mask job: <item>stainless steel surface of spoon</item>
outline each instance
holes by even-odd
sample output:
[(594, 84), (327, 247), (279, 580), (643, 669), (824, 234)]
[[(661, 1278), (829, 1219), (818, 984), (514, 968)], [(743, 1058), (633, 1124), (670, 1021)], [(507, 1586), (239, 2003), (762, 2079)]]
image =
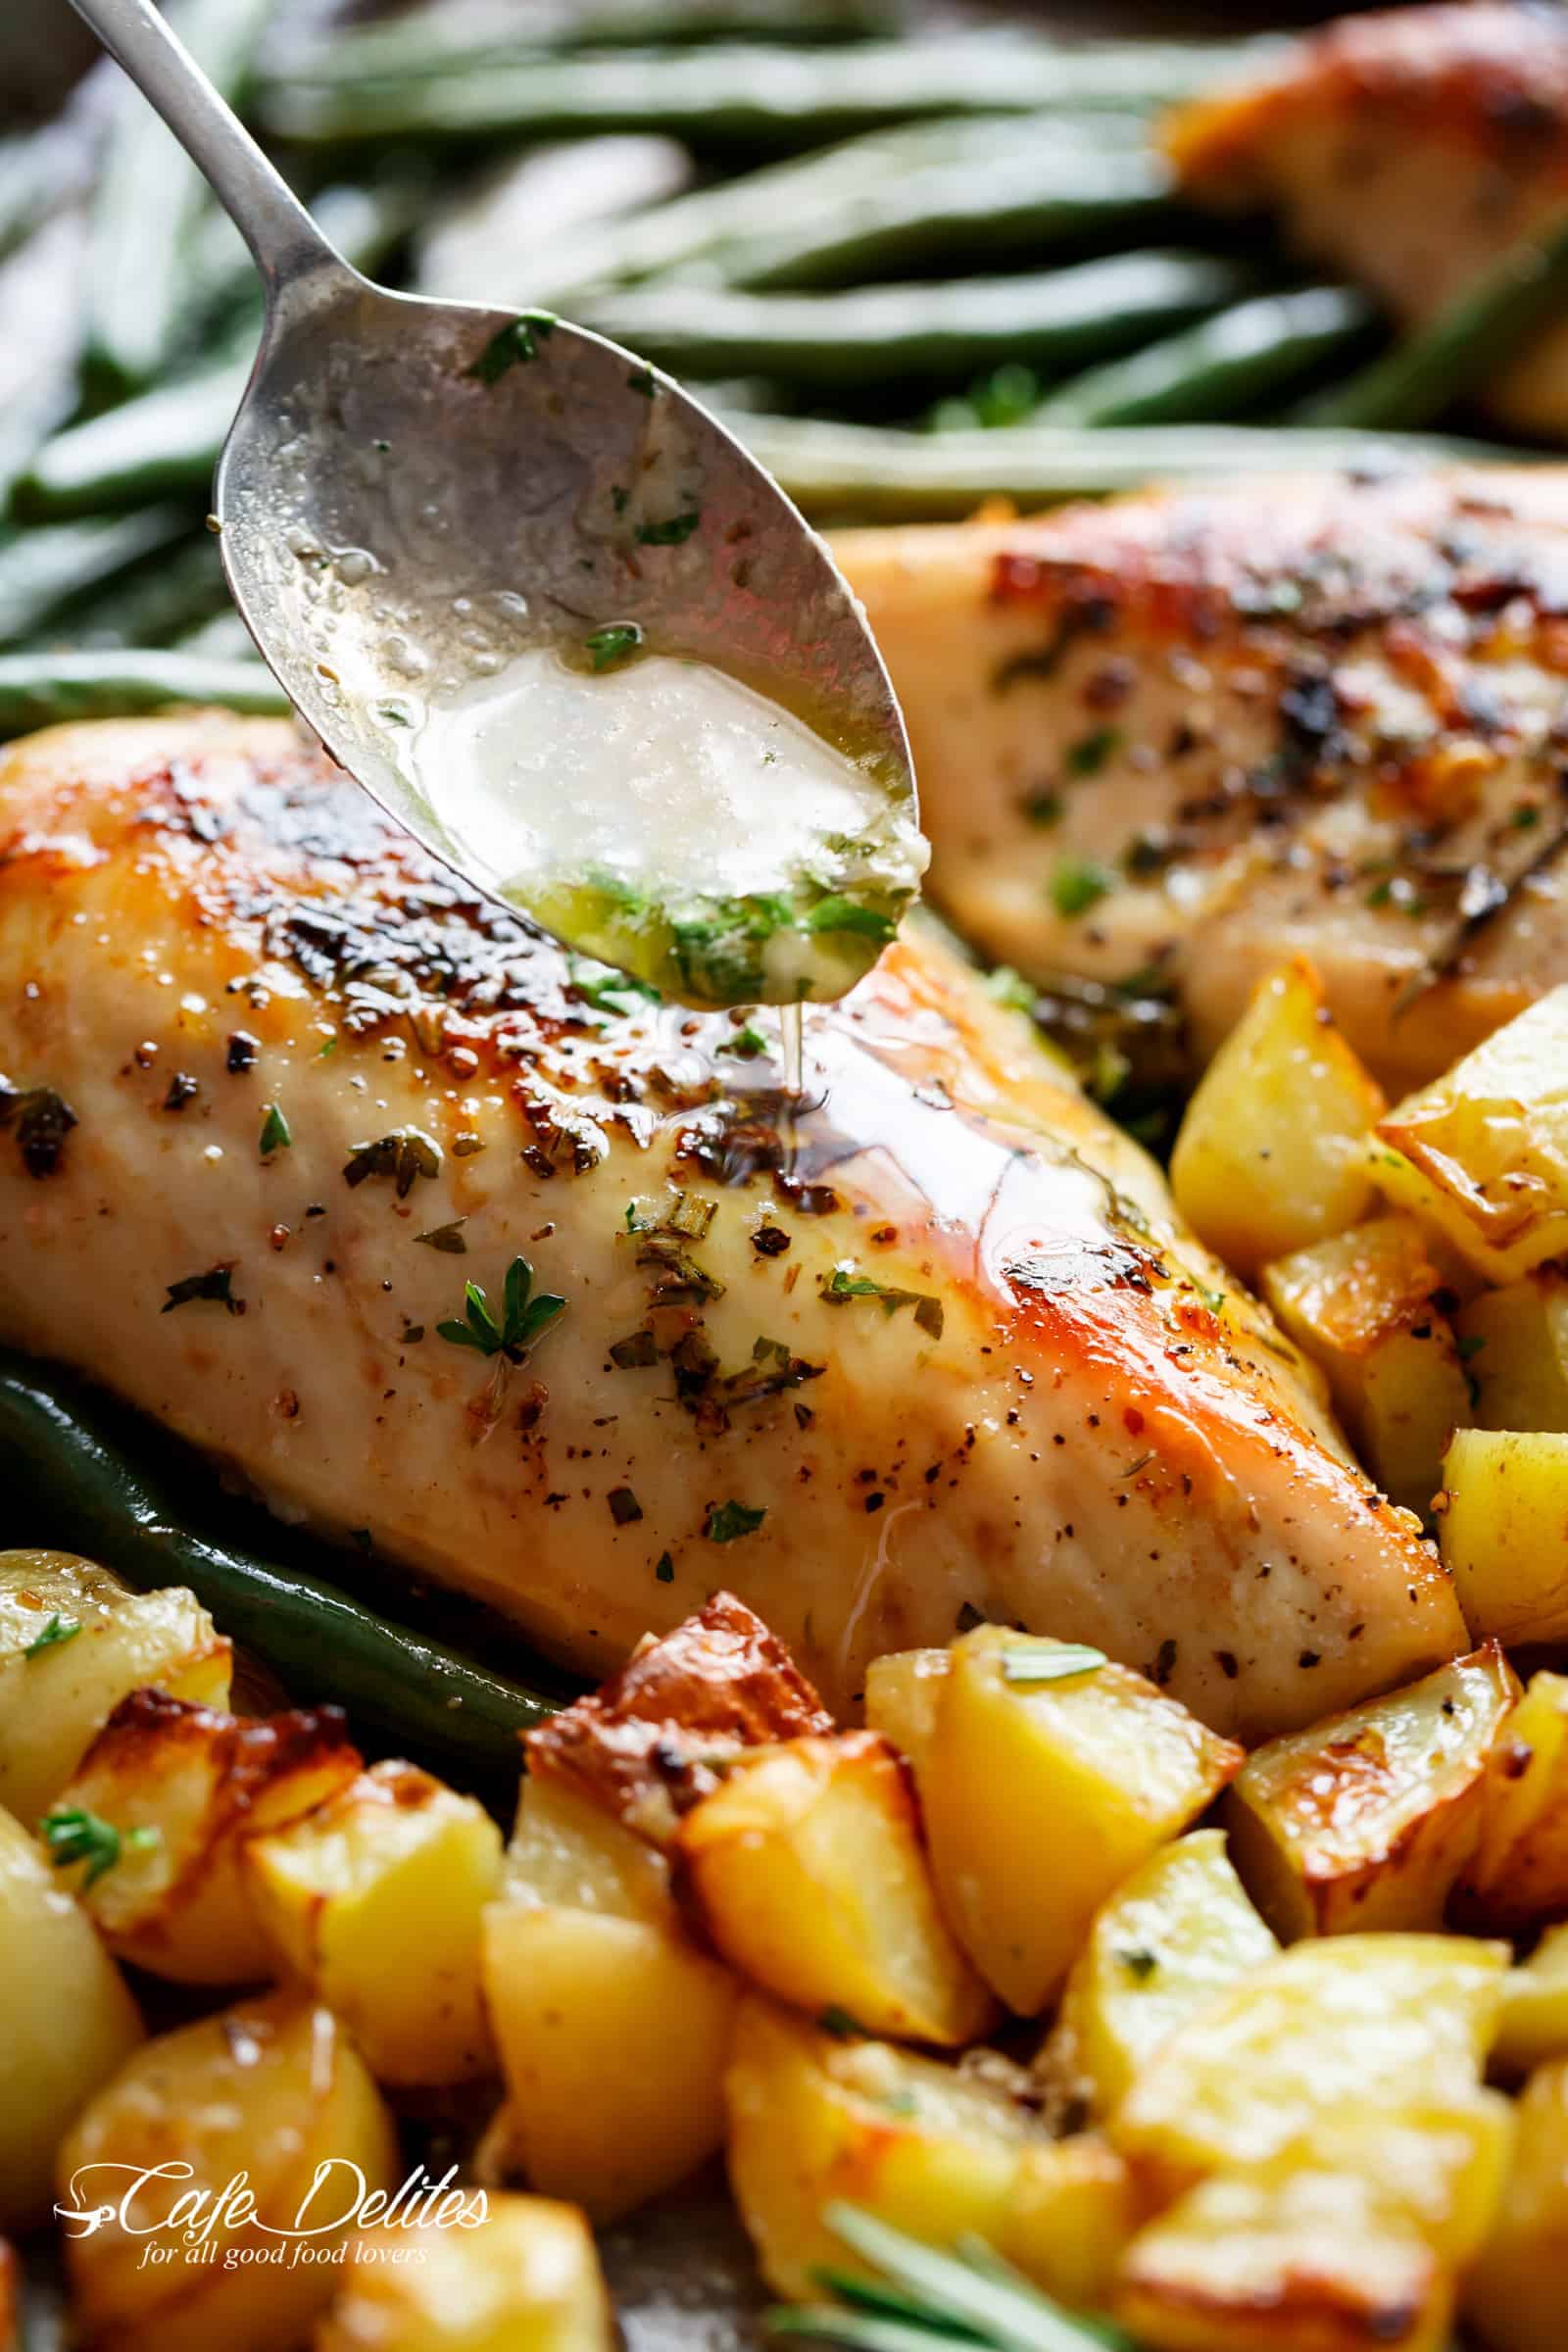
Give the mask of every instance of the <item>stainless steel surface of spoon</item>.
[(229, 588), (258, 647), (295, 705), (336, 759), (409, 830), (487, 892), (502, 882), (443, 821), (408, 751), (430, 700), (495, 674), (547, 625), (582, 637), (612, 623), (643, 630), (662, 650), (744, 677), (778, 701), (832, 717), (832, 734), (886, 779), (913, 820), (907, 743), (887, 673), (856, 603), (823, 543), (736, 439), (666, 377), (601, 336), (551, 318), (398, 295), (373, 285), (342, 260), (148, 0), (73, 0), (73, 4), (176, 134), (245, 236), (265, 283), (268, 316), (259, 357), (217, 470), (214, 508)]

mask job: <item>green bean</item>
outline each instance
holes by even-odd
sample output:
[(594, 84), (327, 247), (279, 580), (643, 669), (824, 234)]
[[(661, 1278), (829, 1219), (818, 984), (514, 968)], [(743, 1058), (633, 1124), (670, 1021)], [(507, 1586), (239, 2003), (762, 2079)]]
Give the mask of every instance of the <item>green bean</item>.
[(98, 589), (139, 560), (186, 535), (192, 522), (188, 510), (174, 505), (160, 505), (111, 519), (78, 520), (8, 532), (0, 542), (0, 645), (36, 634), (72, 600)]
[(552, 143), (529, 150), (464, 188), (431, 216), (419, 238), (415, 278), (416, 289), (440, 299), (495, 302), (510, 267), (523, 278), (574, 235), (682, 195), (693, 175), (692, 158), (679, 143), (652, 133)]
[(113, 650), (96, 652), (28, 651), (0, 654), (0, 737), (13, 736), (62, 721), (129, 716), (180, 705), (220, 707), (244, 713), (282, 715), (291, 707), (270, 673), (260, 661), (210, 658), (184, 652)]
[(829, 208), (792, 215), (768, 233), (724, 245), (713, 259), (725, 283), (760, 290), (818, 288), (954, 261), (994, 260), (1011, 251), (1037, 253), (1060, 243), (1107, 242), (1159, 221), (1173, 210), (1172, 175), (1163, 161), (1148, 150), (1111, 148), (1099, 156), (1056, 143), (1045, 127), (1033, 148), (879, 180)]
[(1165, 481), (1217, 489), (1232, 481), (1308, 471), (1385, 472), (1433, 465), (1485, 462), (1519, 456), (1491, 444), (1440, 436), (1228, 425), (1102, 428), (1036, 427), (932, 434), (737, 413), (726, 421), (795, 501), (817, 518), (868, 521), (936, 519), (966, 515), (988, 499), (1004, 498), (1021, 507), (1042, 507), (1074, 497), (1105, 495)]
[(61, 294), (78, 278), (85, 240), (85, 226), (79, 206), (56, 212), (0, 264), (0, 316), (6, 330), (0, 346), (0, 512), (16, 479), (25, 470), (50, 433), (59, 427), (75, 404), (81, 324), (78, 307)]
[(753, 371), (821, 387), (955, 378), (1006, 358), (1035, 359), (1059, 368), (1119, 348), (1235, 300), (1250, 284), (1249, 274), (1227, 260), (1201, 254), (1157, 251), (1113, 257), (1037, 275), (894, 284), (813, 295), (754, 294), (681, 284), (654, 285), (603, 297), (585, 312), (590, 322), (674, 370), (710, 375)]
[(230, 608), (216, 536), (197, 527), (182, 541), (139, 561), (121, 576), (89, 596), (75, 598), (53, 627), (47, 625), (26, 641), (28, 646), (51, 646), (68, 639), (71, 649), (85, 651), (167, 646)]
[(1372, 304), (1355, 289), (1320, 285), (1288, 293), (1259, 296), (1071, 380), (1033, 410), (1023, 422), (1087, 426), (1229, 417), (1364, 343), (1376, 318)]
[(232, 605), (174, 639), (176, 651), (188, 657), (245, 662), (254, 658), (254, 646), (248, 630)]
[[(185, 239), (207, 201), (205, 184), (196, 167), (139, 92), (126, 87), (113, 126), (97, 186), (87, 295), (89, 364), (100, 382), (118, 389), (151, 378), (170, 357), (182, 303)], [(270, 0), (172, 0), (170, 19), (221, 94), (232, 99), (246, 81), (254, 50), (269, 12)]]
[(209, 481), (249, 377), (259, 331), (257, 321), (248, 318), (205, 367), (72, 427), (47, 443), (15, 485), (12, 501), (18, 513), (30, 517), (78, 516), (137, 505), (177, 492), (200, 495)]
[(1327, 425), (1393, 428), (1419, 427), (1495, 377), (1541, 331), (1561, 321), (1568, 299), (1568, 221), (1516, 245), (1425, 324), (1407, 334), (1384, 357), (1342, 387), (1312, 404), (1303, 420)]
[[(253, 346), (261, 331), (262, 297), (255, 265), (240, 233), (216, 204), (203, 214), (188, 244), (185, 282), (170, 330), (170, 349), (195, 359), (200, 343), (230, 334), (243, 315), (255, 318)], [(429, 209), (429, 177), (422, 170), (404, 170), (368, 184), (330, 184), (311, 200), (310, 211), (325, 236), (356, 268), (371, 271), (412, 233)]]
[(11, 134), (0, 139), (0, 257), (11, 252), (36, 230), (62, 204), (84, 191), (89, 176), (92, 144), (87, 124), (69, 109), (59, 119), (35, 130)]
[[(519, 1734), (546, 1719), (559, 1701), (471, 1662), (450, 1647), (373, 1612), (336, 1582), (235, 1540), (210, 1509), (192, 1514), (191, 1490), (204, 1484), (202, 1465), (189, 1461), (163, 1477), (145, 1467), (141, 1449), (169, 1455), (168, 1440), (140, 1425), (126, 1439), (126, 1417), (62, 1372), (8, 1350), (0, 1352), (0, 1456), (12, 1519), (5, 1538), (74, 1550), (105, 1564), (141, 1591), (179, 1585), (193, 1592), (224, 1634), (273, 1667), (296, 1701), (343, 1703), (355, 1722), (406, 1751), (486, 1773), (517, 1773)], [(262, 1543), (284, 1549), (285, 1534), (251, 1514)]]
[(1203, 88), (1257, 45), (1135, 44), (1067, 48), (1037, 38), (979, 33), (936, 40), (858, 44), (822, 52), (747, 45), (564, 57), (542, 53), (514, 66), (330, 85), (283, 79), (268, 84), (261, 103), (264, 125), (276, 135), (306, 144), (335, 146), (393, 140), (456, 143), (627, 129), (662, 129), (708, 147), (806, 147), (852, 132), (918, 118), (1046, 109), (1152, 111)]

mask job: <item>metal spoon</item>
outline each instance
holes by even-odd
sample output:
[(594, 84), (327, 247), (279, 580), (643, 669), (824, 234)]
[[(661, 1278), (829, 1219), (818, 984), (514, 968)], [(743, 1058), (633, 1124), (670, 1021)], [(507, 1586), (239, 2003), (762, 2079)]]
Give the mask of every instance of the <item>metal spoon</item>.
[(408, 830), (485, 892), (498, 882), (453, 842), (410, 765), (406, 729), (423, 695), (495, 670), (553, 613), (581, 633), (621, 621), (643, 626), (666, 649), (754, 680), (781, 701), (805, 698), (914, 810), (907, 742), (888, 676), (857, 605), (822, 541), (734, 438), (670, 380), (602, 336), (549, 318), (389, 293), (344, 263), (149, 0), (73, 0), (74, 6), (172, 129), (245, 236), (266, 285), (266, 324), (258, 360), (217, 469), (214, 510), (228, 585), (252, 636), (288, 696), (339, 762)]

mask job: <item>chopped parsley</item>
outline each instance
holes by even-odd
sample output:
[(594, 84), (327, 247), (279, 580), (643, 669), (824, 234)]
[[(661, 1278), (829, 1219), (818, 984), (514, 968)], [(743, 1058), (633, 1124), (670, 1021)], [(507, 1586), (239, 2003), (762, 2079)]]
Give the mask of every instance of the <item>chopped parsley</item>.
[(202, 1301), (220, 1303), (232, 1315), (244, 1312), (244, 1301), (233, 1297), (231, 1288), (232, 1264), (223, 1264), (168, 1285), (166, 1302), (160, 1311), (164, 1314), (190, 1303)]
[(374, 1177), (392, 1177), (399, 1200), (407, 1197), (418, 1177), (433, 1180), (439, 1175), (443, 1158), (441, 1148), (432, 1138), (413, 1126), (395, 1129), (382, 1137), (354, 1146), (343, 1171), (344, 1180), (352, 1190)]
[(1051, 788), (1043, 788), (1027, 794), (1021, 805), (1023, 813), (1029, 824), (1042, 828), (1053, 826), (1059, 821), (1063, 813), (1064, 806), (1060, 793)]
[(846, 1264), (837, 1267), (821, 1286), (823, 1302), (838, 1304), (860, 1298), (875, 1298), (890, 1317), (905, 1306), (912, 1307), (916, 1324), (933, 1339), (941, 1339), (945, 1325), (945, 1311), (942, 1301), (935, 1297), (884, 1284), (868, 1276), (857, 1274)]
[(858, 934), (885, 944), (894, 938), (897, 923), (892, 916), (842, 895), (829, 895), (817, 903), (806, 916), (807, 928), (811, 932), (841, 932)]
[(1141, 1984), (1148, 1983), (1157, 1972), (1159, 1964), (1157, 1955), (1150, 1949), (1140, 1948), (1118, 1950), (1116, 1956), (1120, 1964), (1135, 1981)]
[(1093, 859), (1068, 858), (1059, 862), (1054, 870), (1049, 887), (1049, 895), (1056, 912), (1069, 920), (1083, 914), (1114, 889), (1116, 877), (1110, 870)]
[(659, 389), (658, 381), (651, 368), (644, 367), (627, 376), (626, 381), (627, 387), (650, 401), (656, 397)]
[(644, 630), (634, 621), (606, 624), (590, 632), (583, 642), (590, 657), (592, 669), (597, 674), (616, 667), (629, 659), (644, 643)]
[(716, 1052), (733, 1054), (742, 1059), (755, 1059), (768, 1051), (767, 1042), (756, 1028), (747, 1024), (717, 1047)]
[(1461, 1361), (1467, 1361), (1484, 1348), (1487, 1343), (1484, 1335), (1472, 1334), (1457, 1338), (1455, 1344), (1457, 1355)]
[(487, 1357), (500, 1354), (514, 1364), (521, 1362), (549, 1325), (564, 1311), (565, 1299), (548, 1293), (531, 1296), (533, 1275), (529, 1262), (520, 1256), (514, 1258), (504, 1281), (502, 1317), (498, 1323), (482, 1288), (471, 1282), (465, 1285), (465, 1320), (444, 1320), (437, 1325), (438, 1334), (449, 1343), (474, 1350)]
[(701, 518), (701, 509), (690, 508), (662, 520), (637, 524), (633, 535), (638, 544), (651, 547), (677, 546), (685, 543), (698, 528)]
[(467, 1218), (460, 1218), (444, 1225), (423, 1231), (414, 1237), (415, 1242), (443, 1253), (462, 1254), (466, 1252), (467, 1246), (463, 1231)]
[(533, 362), (539, 355), (539, 344), (549, 339), (557, 322), (553, 315), (531, 310), (507, 322), (488, 342), (466, 373), (488, 387), (497, 382), (515, 366)]
[(155, 1827), (141, 1827), (122, 1834), (115, 1826), (80, 1807), (57, 1807), (39, 1823), (39, 1833), (55, 1868), (66, 1868), (81, 1862), (86, 1864), (82, 1885), (87, 1889), (121, 1859), (123, 1850), (147, 1850), (160, 1842), (160, 1833)]
[(640, 1521), (644, 1515), (641, 1504), (630, 1487), (619, 1487), (610, 1491), (607, 1498), (612, 1517), (616, 1526), (623, 1526)]
[(662, 1583), (668, 1584), (674, 1581), (674, 1564), (671, 1555), (667, 1549), (661, 1554), (655, 1568), (656, 1579)]
[(1033, 1643), (1006, 1648), (1002, 1652), (1001, 1667), (1004, 1681), (1020, 1686), (1053, 1684), (1091, 1674), (1109, 1663), (1103, 1650), (1086, 1644), (1066, 1643), (1053, 1645)]
[(754, 1508), (732, 1498), (710, 1509), (704, 1531), (708, 1540), (716, 1544), (726, 1544), (756, 1532), (766, 1517), (766, 1507)]
[(260, 1154), (264, 1158), (271, 1156), (277, 1150), (291, 1148), (293, 1139), (288, 1122), (279, 1105), (271, 1103), (265, 1108), (259, 1144)]
[(82, 1630), (81, 1623), (65, 1618), (58, 1612), (53, 1612), (37, 1637), (23, 1649), (24, 1658), (30, 1659), (54, 1647), (70, 1642)]
[(820, 2030), (837, 2038), (864, 2036), (867, 2031), (855, 2016), (839, 2004), (831, 2003), (819, 2013), (817, 2021)]
[(1122, 743), (1122, 729), (1107, 724), (1092, 731), (1066, 747), (1065, 763), (1069, 773), (1078, 778), (1098, 773)]
[(660, 990), (642, 979), (612, 967), (598, 965), (589, 959), (572, 957), (568, 965), (571, 989), (596, 1009), (623, 1018), (630, 1009), (625, 1003), (617, 1003), (616, 999), (638, 999), (660, 1005), (663, 1001)]

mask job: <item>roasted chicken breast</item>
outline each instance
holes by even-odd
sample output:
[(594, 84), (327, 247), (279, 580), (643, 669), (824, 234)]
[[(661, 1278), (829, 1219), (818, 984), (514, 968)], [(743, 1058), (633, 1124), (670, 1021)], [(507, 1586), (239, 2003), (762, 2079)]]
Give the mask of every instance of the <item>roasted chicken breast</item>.
[[(1519, 241), (1562, 214), (1568, 203), (1568, 17), (1560, 6), (1518, 0), (1472, 0), (1472, 4), (1407, 8), (1348, 18), (1302, 39), (1265, 76), (1183, 109), (1171, 122), (1167, 143), (1189, 195), (1226, 210), (1276, 209), (1294, 247), (1306, 259), (1344, 270), (1374, 290), (1399, 321), (1416, 324), (1452, 300)], [(1487, 390), (1487, 406), (1515, 429), (1560, 438), (1568, 429), (1568, 326), (1546, 331)]]
[(864, 603), (905, 706), (934, 856), (930, 886), (968, 938), (1023, 972), (1172, 993), (1187, 1013), (1194, 1058), (1203, 1060), (1234, 1022), (1258, 977), (1296, 950), (1314, 958), (1348, 1037), (1392, 1091), (1428, 1079), (1568, 972), (1568, 473), (1502, 468), (1367, 481), (1285, 481), (1229, 495), (1156, 494), (1014, 522), (842, 532), (835, 552)]
[(944, 1640), (973, 1612), (1093, 1642), (1152, 1672), (1218, 1728), (1253, 1737), (1299, 1724), (1457, 1651), (1465, 1627), (1434, 1552), (1349, 1463), (1300, 1365), (1264, 1317), (1176, 1227), (1159, 1174), (940, 946), (910, 935), (841, 1007), (808, 1018), (807, 1098), (791, 1109), (770, 1042), (743, 1019), (639, 1003), (493, 906), (476, 902), (287, 726), (200, 717), (54, 730), (10, 750), (0, 779), (0, 1335), (81, 1367), (232, 1465), (276, 1505), (495, 1603), (554, 1653), (598, 1675), (725, 1586), (756, 1606), (840, 1709), (878, 1651)]

